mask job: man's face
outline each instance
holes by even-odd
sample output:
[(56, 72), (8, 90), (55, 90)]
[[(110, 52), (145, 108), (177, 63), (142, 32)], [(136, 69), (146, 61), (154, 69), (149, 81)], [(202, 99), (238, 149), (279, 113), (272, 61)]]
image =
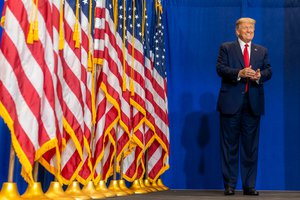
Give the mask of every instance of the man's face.
[(241, 23), (236, 31), (237, 34), (240, 39), (246, 43), (250, 42), (250, 40), (251, 42), (254, 36), (254, 24), (248, 23), (242, 23), (242, 25)]

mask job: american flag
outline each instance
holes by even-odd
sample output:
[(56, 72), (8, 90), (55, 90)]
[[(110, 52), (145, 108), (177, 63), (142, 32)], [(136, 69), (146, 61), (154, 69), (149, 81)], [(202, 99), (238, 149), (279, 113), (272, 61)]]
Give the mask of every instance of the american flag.
[[(169, 137), (164, 39), (164, 30), (161, 6), (154, 6), (152, 12), (157, 15), (153, 18), (155, 38), (151, 41), (151, 29), (146, 25), (150, 20), (143, 14), (144, 8), (141, 0), (116, 0), (112, 1), (95, 0), (95, 28), (93, 33), (93, 11), (92, 0), (42, 0), (26, 1), (4, 1), (6, 6), (3, 12), (5, 18), (0, 57), (0, 112), (11, 131), (13, 145), (23, 167), (22, 175), (29, 183), (33, 182), (32, 167), (35, 160), (39, 160), (46, 168), (65, 184), (77, 179), (84, 184), (94, 177), (96, 185), (99, 180), (107, 180), (111, 174), (114, 154), (117, 158), (117, 164), (121, 161), (122, 155), (126, 156), (124, 163), (125, 178), (130, 181), (142, 177), (145, 171), (144, 152), (148, 148), (148, 177), (154, 181), (168, 168), (169, 144)], [(101, 70), (94, 69), (92, 58), (94, 53), (95, 63), (102, 66)], [(95, 160), (95, 166), (92, 166), (92, 154)], [(93, 126), (95, 126), (95, 134), (93, 139)], [(94, 87), (98, 88), (94, 94)], [(95, 177), (90, 176), (95, 172)]]
[(58, 163), (50, 163), (50, 160), (54, 155), (58, 149), (58, 145), (56, 136), (59, 132), (58, 121), (55, 111), (56, 91), (55, 68), (54, 62), (55, 58), (53, 51), (53, 28), (51, 12), (52, 3), (45, 0), (40, 0), (39, 2), (14, 0), (15, 1), (6, 1), (4, 29), (2, 37), (0, 56), (0, 106), (1, 114), (11, 131), (12, 144), (17, 155), (22, 165), (22, 174), (25, 180), (31, 184), (34, 182), (32, 175), (32, 167), (35, 160), (39, 160), (45, 155), (43, 163), (49, 171), (56, 174)]
[(121, 83), (120, 73), (122, 69), (118, 61), (118, 54), (116, 51), (116, 43), (114, 21), (114, 14), (112, 1), (105, 1), (105, 21), (104, 42), (103, 63), (102, 70), (100, 74), (100, 85), (101, 91), (104, 95), (106, 99), (106, 111), (103, 117), (104, 124), (98, 124), (105, 129), (103, 131), (105, 135), (104, 144), (104, 155), (102, 162), (102, 180), (107, 180), (113, 171), (113, 160), (116, 153), (116, 131), (120, 117), (120, 104), (122, 91), (120, 81)]
[(96, 119), (94, 140), (93, 147), (93, 152), (94, 166), (93, 170), (94, 176), (94, 181), (96, 185), (101, 179), (102, 172), (103, 166), (101, 162), (103, 158), (104, 154), (104, 139), (105, 135), (104, 132), (105, 116), (107, 112), (111, 109), (112, 105), (109, 103), (107, 107), (107, 101), (105, 95), (102, 91), (100, 87), (101, 82), (99, 78), (99, 74), (101, 73), (100, 68), (100, 63), (102, 66), (104, 49), (105, 13), (105, 0), (96, 0), (95, 11), (95, 15), (94, 38), (94, 62), (97, 67), (96, 70), (96, 88), (97, 88), (95, 105), (96, 107)]
[[(105, 181), (112, 173), (113, 156), (117, 153), (116, 147), (118, 144), (119, 138), (123, 138), (122, 141), (127, 141), (125, 133), (125, 138), (120, 135), (120, 127), (128, 136), (129, 129), (128, 124), (129, 120), (128, 115), (124, 112), (128, 106), (128, 102), (124, 98), (124, 93), (122, 90), (122, 47), (122, 40), (119, 34), (117, 34), (115, 25), (116, 21), (114, 21), (113, 8), (118, 9), (117, 5), (112, 5), (110, 1), (106, 1), (105, 8), (105, 20), (103, 36), (99, 37), (104, 41), (104, 45), (98, 45), (104, 49), (99, 51), (99, 55), (103, 54), (103, 63), (102, 70), (99, 77), (99, 90), (97, 96), (97, 102), (99, 106), (105, 106), (100, 110), (98, 106), (97, 112), (101, 112), (101, 115), (97, 117), (97, 135), (104, 134), (103, 138), (105, 151), (104, 152), (104, 156), (101, 162), (95, 166), (97, 176), (96, 180), (104, 179)], [(101, 160), (96, 158), (99, 162)]]
[[(143, 39), (144, 51), (144, 55), (145, 77), (145, 89), (146, 99), (145, 103), (146, 107), (145, 136), (145, 146), (146, 150), (145, 154), (148, 154), (148, 149), (149, 147), (153, 142), (155, 138), (155, 121), (154, 117), (155, 113), (155, 106), (157, 106), (154, 100), (155, 99), (154, 95), (155, 91), (153, 87), (153, 75), (152, 77), (153, 69), (153, 63), (151, 59), (153, 58), (153, 52), (151, 47), (151, 43), (153, 39), (152, 37), (151, 39), (151, 33), (154, 32), (153, 25), (154, 17), (148, 16), (151, 10), (152, 9), (147, 9), (144, 12), (144, 35)], [(145, 173), (147, 178), (148, 174), (148, 161), (146, 161), (145, 164), (146, 169)], [(146, 8), (146, 1), (144, 1), (144, 7)], [(148, 156), (149, 155), (145, 155), (145, 160)], [(154, 10), (151, 14), (155, 14)]]
[(164, 31), (165, 31), (163, 23), (162, 7), (159, 1), (156, 1), (156, 5), (152, 12), (156, 12), (154, 16), (154, 25), (155, 27), (153, 43), (152, 42), (154, 56), (153, 61), (152, 84), (154, 90), (152, 93), (154, 97), (154, 106), (155, 132), (156, 132), (154, 141), (151, 145), (148, 150), (148, 178), (154, 181), (170, 167), (168, 162), (169, 156), (169, 128), (168, 117), (167, 84), (166, 74), (165, 55), (165, 50)]
[[(126, 27), (125, 29), (126, 23), (126, 0), (118, 0), (118, 5), (116, 5), (118, 10), (117, 22), (115, 19), (116, 27), (116, 32), (115, 36), (116, 40), (116, 44), (115, 48), (118, 53), (118, 61), (122, 68), (122, 92), (120, 112), (120, 120), (118, 130), (120, 130), (116, 132), (117, 148), (117, 163), (119, 163), (128, 149), (130, 139), (130, 135), (132, 128), (131, 123), (130, 102), (129, 79), (127, 73), (129, 68), (127, 58), (127, 53), (128, 51), (126, 47), (127, 46), (126, 33)], [(119, 171), (119, 168), (116, 169)]]
[(63, 121), (64, 125), (64, 129), (67, 133), (65, 135), (66, 145), (61, 155), (61, 173), (64, 183), (68, 184), (77, 178), (78, 173), (82, 166), (83, 162), (82, 156), (84, 140), (83, 136), (84, 130), (84, 106), (83, 93), (84, 87), (81, 80), (82, 76), (81, 57), (81, 49), (80, 44), (81, 28), (79, 22), (80, 18), (78, 1), (70, 0), (65, 0), (64, 3), (63, 17), (64, 43), (63, 49), (59, 52), (63, 73), (62, 85), (63, 105), (62, 104), (64, 119)]
[(92, 29), (93, 21), (94, 17), (92, 16), (95, 5), (92, 0), (81, 0), (80, 3), (81, 16), (80, 20), (81, 34), (81, 60), (82, 66), (81, 75), (81, 79), (83, 87), (82, 92), (83, 90), (84, 114), (84, 138), (83, 161), (83, 165), (78, 175), (77, 180), (85, 186), (92, 178), (92, 155), (91, 148), (92, 132), (94, 128), (93, 121), (93, 109), (94, 109), (93, 105), (94, 103), (92, 97), (95, 94), (93, 85), (95, 81), (94, 79), (95, 71), (93, 64), (92, 55), (93, 51), (92, 34)]
[(143, 153), (145, 145), (144, 138), (144, 131), (145, 133), (144, 125), (146, 113), (145, 106), (145, 72), (143, 51), (144, 51), (143, 47), (142, 22), (143, 17), (142, 15), (143, 11), (142, 2), (141, 0), (134, 0), (128, 2), (127, 7), (128, 12), (127, 13), (127, 46), (128, 50), (127, 59), (129, 66), (128, 74), (129, 78), (129, 89), (131, 93), (131, 100), (130, 98), (132, 113), (132, 135), (130, 149), (131, 153), (124, 159), (124, 176), (127, 180), (132, 181), (137, 177), (138, 173), (138, 166), (142, 164), (142, 168), (144, 168), (143, 161)]
[[(60, 175), (61, 169), (60, 165), (61, 157), (61, 150), (63, 146), (64, 141), (64, 137), (63, 132), (64, 134), (63, 125), (63, 112), (62, 107), (63, 103), (62, 102), (63, 98), (62, 93), (62, 84), (63, 76), (62, 65), (59, 56), (59, 52), (60, 36), (59, 38), (60, 23), (63, 25), (63, 22), (59, 22), (62, 15), (60, 15), (60, 11), (63, 7), (60, 0), (52, 0), (52, 16), (53, 26), (52, 30), (53, 38), (54, 65), (54, 70), (53, 79), (55, 87), (56, 92), (55, 95), (55, 110), (56, 116), (58, 123), (58, 128), (57, 137), (59, 145), (59, 149), (57, 151), (56, 155), (52, 157), (48, 157), (46, 160), (50, 163), (54, 163), (58, 162), (59, 163), (57, 167), (55, 167), (51, 170), (51, 168), (50, 168), (49, 172), (53, 171), (53, 169), (57, 168), (57, 173), (56, 178), (62, 183), (61, 177)], [(40, 161), (40, 162), (44, 162), (44, 155)], [(50, 166), (54, 166), (55, 165), (51, 164)], [(47, 166), (46, 169), (48, 169)]]

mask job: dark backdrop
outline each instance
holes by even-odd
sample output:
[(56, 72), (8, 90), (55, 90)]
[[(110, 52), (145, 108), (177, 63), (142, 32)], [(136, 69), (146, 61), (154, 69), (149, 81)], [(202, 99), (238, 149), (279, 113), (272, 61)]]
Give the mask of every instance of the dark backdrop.
[[(235, 21), (240, 17), (251, 17), (257, 19), (254, 42), (266, 46), (269, 50), (269, 54), (273, 69), (273, 78), (265, 84), (266, 106), (266, 115), (262, 118), (260, 144), (257, 188), (267, 190), (300, 190), (300, 184), (300, 88), (300, 65), (297, 59), (300, 57), (300, 1), (295, 0), (176, 0), (163, 0), (164, 6), (164, 14), (166, 18), (167, 35), (169, 112), (170, 120), (170, 168), (163, 176), (164, 183), (172, 188), (189, 189), (220, 189), (223, 185), (220, 172), (219, 141), (219, 117), (216, 111), (216, 101), (221, 79), (216, 74), (215, 65), (219, 47), (222, 42), (236, 39), (235, 34)], [(0, 183), (7, 181), (10, 138), (9, 131), (0, 118)], [(26, 185), (20, 176), (20, 165), (16, 164), (15, 180), (18, 184), (20, 193), (24, 192)], [(0, 6), (4, 5), (1, 0)], [(44, 177), (42, 172), (40, 178)]]
[(267, 0), (170, 0), (165, 2), (168, 31), (168, 51), (169, 55), (168, 72), (170, 131), (171, 150), (170, 161), (171, 168), (164, 176), (165, 183), (173, 188), (188, 188), (192, 189), (201, 188), (207, 189), (222, 188), (223, 185), (220, 170), (219, 141), (219, 116), (216, 110), (216, 102), (221, 79), (217, 76), (215, 66), (220, 44), (225, 41), (236, 40), (235, 31), (235, 21), (241, 17), (251, 17), (257, 20), (255, 33), (254, 42), (266, 46), (269, 50), (269, 54), (273, 70), (273, 78), (265, 84), (266, 115), (262, 117), (259, 151), (259, 161), (257, 185), (258, 189), (273, 190), (300, 190), (300, 136), (299, 132), (300, 120), (300, 65), (298, 61), (300, 54), (300, 1)]

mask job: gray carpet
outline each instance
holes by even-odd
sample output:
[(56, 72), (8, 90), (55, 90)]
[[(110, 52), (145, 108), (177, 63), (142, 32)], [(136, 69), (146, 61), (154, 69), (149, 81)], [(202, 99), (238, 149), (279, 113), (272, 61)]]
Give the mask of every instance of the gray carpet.
[(199, 200), (197, 199), (206, 200), (300, 200), (300, 191), (259, 191), (261, 195), (255, 197), (249, 196), (244, 196), (241, 191), (236, 191), (236, 194), (232, 196), (224, 196), (223, 191), (221, 190), (167, 190), (169, 191), (156, 192), (145, 194), (125, 196), (121, 197), (106, 198), (112, 200)]

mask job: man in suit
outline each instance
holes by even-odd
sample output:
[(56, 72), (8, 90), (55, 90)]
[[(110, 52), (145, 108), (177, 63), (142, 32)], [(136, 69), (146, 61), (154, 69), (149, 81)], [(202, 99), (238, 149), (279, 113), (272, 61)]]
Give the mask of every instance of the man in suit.
[(223, 43), (220, 48), (216, 66), (217, 73), (222, 78), (219, 94), (217, 108), (220, 113), (220, 132), (221, 154), (221, 161), (223, 178), (225, 190), (224, 195), (234, 195), (237, 182), (239, 164), (240, 166), (244, 195), (259, 195), (259, 193), (255, 188), (257, 171), (258, 149), (260, 121), (260, 117), (264, 114), (264, 90), (263, 83), (271, 78), (272, 74), (271, 68), (268, 57), (268, 52), (265, 47), (252, 43), (255, 27), (255, 20), (250, 18), (239, 18), (236, 23), (236, 34), (238, 38), (236, 41)]

